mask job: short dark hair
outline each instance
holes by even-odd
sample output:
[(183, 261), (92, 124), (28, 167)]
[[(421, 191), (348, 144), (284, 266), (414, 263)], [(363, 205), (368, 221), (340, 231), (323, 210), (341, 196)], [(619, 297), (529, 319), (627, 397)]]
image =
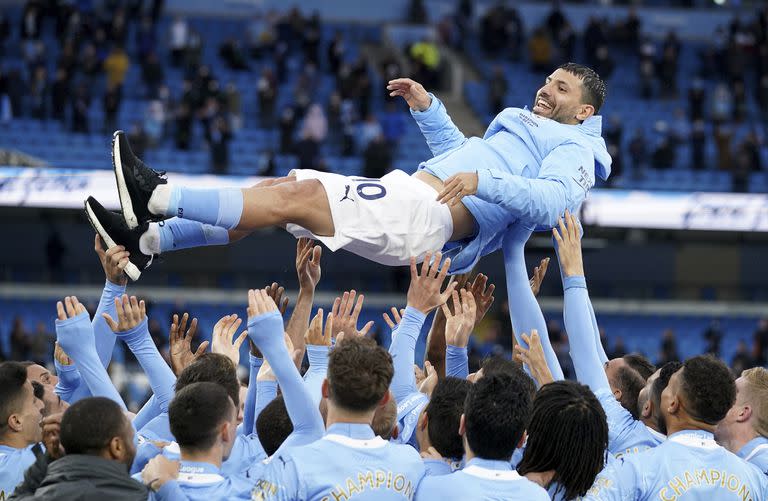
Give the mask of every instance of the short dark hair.
[(354, 412), (366, 412), (374, 409), (388, 391), (394, 372), (392, 358), (388, 352), (376, 344), (372, 339), (361, 337), (352, 337), (338, 344), (330, 354), (329, 359), (327, 377), (329, 385), (329, 399), (336, 405), (343, 409)]
[(19, 412), (24, 403), (24, 387), (27, 380), (26, 368), (20, 362), (4, 362), (0, 364), (0, 434), (5, 433), (8, 424), (8, 420), (12, 414)]
[(239, 407), (239, 402), (240, 384), (237, 378), (236, 368), (231, 360), (225, 355), (213, 353), (205, 353), (182, 371), (177, 380), (176, 385), (176, 392), (193, 383), (204, 382), (212, 382), (220, 385), (225, 389), (237, 408)]
[(514, 378), (507, 374), (493, 374), (489, 376), (484, 376), (470, 387), (465, 402), (464, 410), (465, 428), (465, 437), (470, 448), (477, 457), (484, 459), (508, 461), (521, 440), (529, 420), (531, 411), (531, 399), (525, 383), (519, 378)]
[(658, 378), (653, 383), (650, 389), (651, 394), (649, 397), (653, 403), (655, 411), (657, 426), (660, 432), (666, 434), (666, 424), (660, 411), (661, 401), (661, 394), (668, 384), (671, 377), (676, 372), (682, 367), (682, 363), (678, 361), (670, 361), (663, 365), (660, 370)]
[(607, 92), (606, 84), (594, 70), (584, 65), (570, 62), (558, 66), (558, 69), (562, 69), (578, 77), (582, 80), (582, 99), (584, 103), (592, 105), (595, 109), (595, 114), (597, 114), (604, 103)]
[(657, 368), (654, 364), (652, 364), (648, 358), (639, 353), (631, 353), (625, 355), (622, 357), (626, 364), (636, 371), (646, 381), (652, 374), (656, 372)]
[(255, 426), (258, 438), (267, 456), (272, 456), (293, 431), (293, 425), (287, 411), (284, 400), (282, 395), (278, 395), (262, 409), (256, 420)]
[(691, 417), (713, 426), (723, 419), (736, 400), (736, 389), (734, 376), (727, 366), (721, 361), (710, 355), (702, 355), (690, 358), (683, 363), (681, 378), (681, 388), (685, 396), (687, 409)]
[(621, 390), (620, 404), (628, 411), (629, 411), (634, 419), (639, 419), (639, 409), (638, 402), (640, 391), (645, 387), (645, 382), (640, 374), (635, 370), (630, 367), (623, 366), (616, 370), (614, 383), (617, 388)]
[(593, 484), (597, 475), (604, 467), (608, 442), (608, 427), (605, 412), (597, 399), (588, 387), (572, 381), (563, 380), (551, 383), (541, 387), (534, 400), (528, 433), (528, 439), (522, 460), (516, 469), (522, 475), (532, 472), (555, 471), (553, 481), (565, 495), (565, 499), (572, 499), (584, 495)]
[(123, 435), (127, 420), (122, 409), (116, 402), (104, 397), (91, 397), (80, 400), (68, 408), (62, 416), (60, 441), (67, 454), (97, 455), (110, 445), (111, 439)]
[(467, 395), (472, 384), (468, 380), (452, 377), (447, 377), (439, 380), (434, 389), (425, 410), (428, 418), (428, 425), (427, 429), (429, 440), (442, 457), (458, 459), (463, 458), (464, 452), (462, 437), (459, 433), (460, 421)]
[(232, 410), (231, 398), (221, 385), (211, 382), (199, 382), (187, 385), (176, 393), (169, 406), (168, 414), (171, 432), (181, 448), (189, 449), (197, 451), (204, 451), (213, 446), (217, 438), (219, 426), (224, 422), (232, 419), (232, 412), (237, 412), (236, 408)]
[(497, 374), (506, 374), (520, 381), (520, 383), (525, 385), (529, 393), (531, 399), (533, 399), (536, 393), (536, 386), (532, 378), (526, 373), (521, 364), (512, 360), (496, 355), (484, 358), (481, 367), (484, 377)]

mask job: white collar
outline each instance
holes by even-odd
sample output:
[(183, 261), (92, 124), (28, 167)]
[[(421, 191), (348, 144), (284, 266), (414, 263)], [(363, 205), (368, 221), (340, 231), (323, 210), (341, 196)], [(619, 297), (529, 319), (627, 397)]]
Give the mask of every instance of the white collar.
[(471, 464), (460, 470), (464, 473), (480, 478), (491, 480), (496, 480), (511, 481), (518, 480), (522, 478), (516, 470), (496, 470), (482, 467), (477, 465)]
[(711, 435), (707, 436), (703, 436), (699, 433), (694, 433), (690, 432), (688, 433), (682, 432), (684, 433), (677, 433), (670, 437), (668, 437), (668, 441), (679, 443), (682, 445), (704, 449), (716, 449), (720, 447)]
[(338, 434), (328, 434), (323, 437), (324, 440), (328, 440), (349, 447), (359, 449), (378, 449), (386, 446), (387, 442), (383, 440), (380, 436), (376, 436), (369, 439), (357, 439)]
[(768, 449), (768, 444), (762, 444), (757, 446), (751, 451), (749, 455), (744, 458), (745, 461), (748, 461), (753, 457), (760, 451)]

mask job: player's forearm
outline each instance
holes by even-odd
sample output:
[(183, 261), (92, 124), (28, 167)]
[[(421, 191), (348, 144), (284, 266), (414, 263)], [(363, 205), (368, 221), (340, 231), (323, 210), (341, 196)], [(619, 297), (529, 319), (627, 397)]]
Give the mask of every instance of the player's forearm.
[(402, 320), (392, 334), (393, 339), (389, 351), (393, 359), (394, 375), (390, 388), (395, 398), (398, 403), (410, 394), (417, 391), (413, 369), (416, 343), (423, 325), (426, 319), (426, 315), (413, 307), (406, 307)]
[(462, 146), (467, 139), (460, 131), (452, 121), (443, 103), (436, 97), (430, 93), (432, 101), (429, 108), (421, 112), (411, 110), (412, 115), (416, 121), (428, 145), (434, 156), (436, 156)]
[(110, 379), (96, 352), (94, 344), (92, 328), (88, 314), (84, 312), (72, 318), (55, 321), (57, 336), (59, 342), (66, 353), (73, 359), (82, 379), (86, 384), (92, 395), (109, 398), (117, 403), (125, 410), (125, 405)]
[(133, 425), (136, 430), (140, 430), (150, 422), (154, 418), (162, 412), (154, 395), (152, 395), (148, 401), (141, 408), (132, 421)]
[(430, 330), (427, 337), (426, 359), (431, 363), (439, 378), (445, 377), (446, 373), (446, 345), (445, 330), (446, 320), (445, 316), (442, 312), (441, 308), (437, 308), (435, 312)]
[(54, 360), (58, 382), (54, 391), (63, 400), (69, 402), (75, 391), (81, 383), (81, 378), (76, 366), (74, 364), (70, 365), (63, 365), (58, 362), (58, 360)]
[(584, 196), (574, 200), (569, 200), (569, 190), (561, 178), (543, 179), (530, 179), (516, 175), (496, 172), (492, 172), (486, 169), (480, 169), (478, 173), (478, 180), (477, 197), (487, 202), (499, 205), (515, 216), (519, 222), (528, 227), (540, 227), (553, 228), (566, 209), (576, 212)]
[(564, 319), (565, 329), (569, 337), (570, 352), (577, 378), (582, 383), (587, 385), (594, 391), (601, 389), (610, 389), (603, 366), (598, 356), (589, 304), (590, 303), (585, 278), (578, 275), (564, 278)]
[(243, 430), (243, 434), (247, 436), (253, 433), (254, 426), (256, 415), (256, 401), (258, 384), (257, 379), (258, 372), (263, 363), (263, 359), (255, 356), (249, 353), (249, 374), (248, 387), (244, 407)]
[(117, 317), (114, 299), (125, 293), (126, 286), (112, 283), (107, 279), (95, 314), (91, 322), (94, 332), (96, 349), (103, 366), (106, 368), (110, 363), (116, 339), (116, 334), (109, 328), (101, 313), (108, 313), (113, 319)]
[(277, 396), (278, 385), (276, 381), (268, 380), (270, 381), (262, 381), (258, 382), (255, 407), (254, 423), (263, 409)]
[(304, 376), (304, 381), (314, 404), (318, 406), (322, 398), (322, 392), (321, 390), (322, 384), (327, 374), (330, 347), (323, 345), (307, 345), (307, 354), (309, 361), (309, 368)]
[(545, 358), (550, 371), (555, 381), (564, 379), (563, 373), (549, 339), (546, 322), (536, 299), (531, 290), (524, 257), (524, 243), (512, 238), (506, 237), (503, 245), (510, 315), (514, 334), (517, 343), (527, 348), (527, 344), (522, 339), (523, 332), (530, 335), (533, 329), (538, 331)]
[(174, 395), (176, 378), (171, 369), (159, 353), (149, 333), (147, 317), (139, 325), (129, 331), (116, 333), (118, 337), (124, 341), (136, 358), (147, 376), (158, 404), (162, 412), (166, 412), (169, 404)]
[(324, 429), (318, 407), (313, 405), (312, 400), (289, 354), (282, 335), (282, 317), (275, 311), (252, 317), (248, 323), (248, 329), (249, 335), (264, 356), (268, 360), (282, 390), (286, 408), (295, 430), (309, 430), (321, 436)]
[(291, 340), (295, 349), (301, 349), (303, 354), (306, 348), (305, 346), (304, 335), (308, 328), (314, 299), (314, 288), (306, 289), (301, 287), (295, 305), (287, 326), (286, 332)]
[(468, 356), (467, 347), (459, 347), (451, 345), (448, 345), (446, 351), (446, 376), (455, 377), (462, 379), (466, 379), (469, 373), (468, 366)]

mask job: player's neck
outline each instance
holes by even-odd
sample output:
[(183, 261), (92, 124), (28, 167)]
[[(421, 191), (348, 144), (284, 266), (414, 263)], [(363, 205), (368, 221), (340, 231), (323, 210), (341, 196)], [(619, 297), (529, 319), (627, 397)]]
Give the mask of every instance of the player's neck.
[(649, 417), (641, 416), (641, 422), (649, 428), (653, 429), (655, 431), (661, 433), (661, 431), (658, 426), (657, 421), (651, 417)]
[(528, 480), (537, 484), (543, 488), (548, 489), (553, 479), (555, 474), (555, 470), (548, 470), (550, 471), (538, 472), (529, 472), (524, 475)]
[(10, 448), (21, 449), (25, 448), (34, 443), (35, 442), (28, 442), (21, 433), (6, 433), (4, 436), (0, 437), (0, 445), (10, 447)]
[(333, 424), (365, 424), (370, 426), (373, 420), (375, 410), (363, 413), (352, 412), (341, 409), (336, 406), (330, 401), (328, 401), (328, 409), (326, 421), (326, 429), (330, 428)]
[(200, 451), (181, 448), (180, 459), (184, 461), (213, 464), (220, 469), (223, 460), (221, 447), (218, 445), (214, 445), (211, 449)]
[(721, 445), (736, 455), (739, 451), (749, 442), (760, 435), (755, 432), (751, 425), (747, 423), (739, 423), (734, 425), (731, 438), (722, 442)]
[(699, 430), (714, 433), (715, 426), (699, 421), (684, 413), (679, 414), (681, 415), (669, 416), (667, 420), (667, 436), (671, 436), (675, 433), (683, 431), (697, 431)]

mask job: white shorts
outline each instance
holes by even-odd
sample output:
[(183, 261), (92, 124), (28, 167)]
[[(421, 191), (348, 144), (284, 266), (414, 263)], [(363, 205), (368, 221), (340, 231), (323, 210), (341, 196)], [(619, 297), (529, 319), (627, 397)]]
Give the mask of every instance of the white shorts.
[(439, 251), (449, 239), (454, 229), (449, 207), (436, 201), (437, 192), (429, 185), (399, 170), (392, 171), (380, 179), (371, 179), (319, 172), (314, 170), (293, 170), (290, 175), (295, 175), (297, 180), (318, 179), (326, 190), (335, 229), (334, 236), (318, 236), (295, 224), (288, 224), (285, 229), (298, 238), (309, 237), (319, 240), (333, 251), (343, 249), (378, 263), (391, 266), (408, 265), (411, 256), (416, 256), (420, 262), (427, 251)]

